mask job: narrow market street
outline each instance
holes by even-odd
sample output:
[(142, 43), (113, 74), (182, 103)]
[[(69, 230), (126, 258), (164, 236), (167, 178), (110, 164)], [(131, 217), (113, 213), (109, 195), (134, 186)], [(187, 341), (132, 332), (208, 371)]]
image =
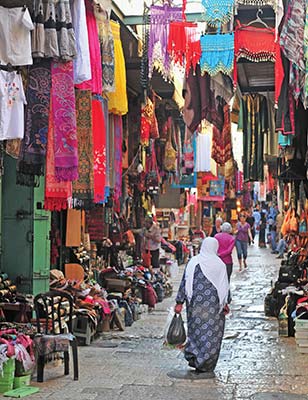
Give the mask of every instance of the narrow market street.
[[(307, 355), (297, 353), (294, 338), (279, 338), (277, 319), (264, 317), (263, 300), (269, 289), (272, 281), (276, 280), (280, 262), (268, 249), (260, 249), (255, 245), (249, 247), (248, 270), (240, 273), (235, 263), (232, 279), (232, 314), (228, 316), (222, 350), (216, 370), (216, 378), (208, 380), (201, 379), (191, 380), (185, 379), (187, 364), (181, 352), (177, 350), (171, 350), (163, 347), (163, 332), (169, 308), (173, 305), (176, 289), (172, 298), (166, 300), (158, 305), (153, 314), (143, 314), (141, 320), (123, 332), (106, 333), (87, 347), (79, 347), (80, 369), (80, 379), (77, 383), (70, 377), (62, 377), (63, 371), (62, 367), (46, 369), (46, 381), (42, 384), (34, 384), (40, 387), (40, 392), (30, 399), (92, 400), (96, 399), (113, 400), (146, 399), (164, 400), (185, 399), (227, 399), (280, 400), (307, 399), (308, 387), (307, 375), (308, 371)], [(174, 284), (177, 289), (180, 278), (181, 273)]]

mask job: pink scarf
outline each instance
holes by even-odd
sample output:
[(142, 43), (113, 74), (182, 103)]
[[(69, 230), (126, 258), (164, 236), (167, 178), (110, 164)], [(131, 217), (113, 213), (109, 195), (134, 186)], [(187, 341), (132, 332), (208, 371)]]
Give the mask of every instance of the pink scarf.
[(73, 181), (78, 179), (78, 147), (76, 121), (75, 98), (73, 74), (73, 62), (61, 63), (53, 62), (51, 67), (52, 79), (52, 98), (53, 110), (54, 132), (54, 146), (55, 168), (55, 176), (58, 181)]

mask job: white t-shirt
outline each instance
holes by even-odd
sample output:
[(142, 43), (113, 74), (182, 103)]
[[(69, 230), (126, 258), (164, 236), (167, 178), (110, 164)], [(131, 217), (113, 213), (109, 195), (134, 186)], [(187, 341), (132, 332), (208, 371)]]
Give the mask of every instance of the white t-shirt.
[(25, 93), (24, 92), (21, 75), (16, 72), (9, 72), (0, 70), (0, 140), (17, 139), (22, 139), (24, 136), (24, 106), (26, 103)]
[(20, 66), (33, 64), (33, 61), (31, 51), (31, 32), (34, 28), (28, 9), (23, 10), (23, 7), (11, 8), (0, 7), (0, 61), (2, 64), (6, 64), (10, 63), (12, 65)]

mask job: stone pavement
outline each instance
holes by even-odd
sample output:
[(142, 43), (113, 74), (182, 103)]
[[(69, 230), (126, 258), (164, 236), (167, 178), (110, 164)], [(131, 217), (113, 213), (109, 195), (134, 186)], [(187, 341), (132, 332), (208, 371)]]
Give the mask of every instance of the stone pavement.
[[(173, 297), (158, 305), (154, 314), (142, 314), (142, 319), (123, 332), (114, 332), (101, 336), (89, 346), (79, 348), (80, 372), (80, 380), (75, 382), (69, 377), (62, 377), (63, 367), (46, 368), (46, 381), (42, 384), (37, 384), (41, 389), (38, 394), (31, 396), (32, 400), (44, 399), (53, 400), (142, 400), (146, 399), (165, 400), (217, 400), (245, 399), (260, 400), (308, 400), (308, 356), (296, 353), (294, 338), (279, 338), (277, 319), (265, 317), (263, 311), (263, 300), (269, 289), (272, 281), (276, 280), (280, 262), (271, 254), (269, 249), (260, 249), (256, 245), (249, 247), (248, 270), (239, 274), (236, 261), (232, 278), (232, 314), (228, 317), (221, 355), (216, 370), (216, 378), (205, 380), (184, 380), (187, 364), (180, 351), (163, 348), (163, 333), (169, 307), (173, 305)], [(184, 379), (169, 378), (169, 374), (176, 374)], [(176, 288), (179, 282), (180, 275), (175, 283)]]

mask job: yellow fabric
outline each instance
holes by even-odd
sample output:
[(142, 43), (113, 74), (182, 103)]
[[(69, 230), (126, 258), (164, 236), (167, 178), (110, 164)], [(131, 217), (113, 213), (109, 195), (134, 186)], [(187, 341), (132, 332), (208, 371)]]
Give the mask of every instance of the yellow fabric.
[(111, 28), (114, 39), (115, 77), (115, 91), (109, 94), (109, 100), (108, 104), (109, 112), (114, 114), (123, 115), (127, 114), (128, 110), (128, 105), (126, 83), (126, 71), (125, 62), (120, 34), (120, 25), (116, 22), (110, 21)]

